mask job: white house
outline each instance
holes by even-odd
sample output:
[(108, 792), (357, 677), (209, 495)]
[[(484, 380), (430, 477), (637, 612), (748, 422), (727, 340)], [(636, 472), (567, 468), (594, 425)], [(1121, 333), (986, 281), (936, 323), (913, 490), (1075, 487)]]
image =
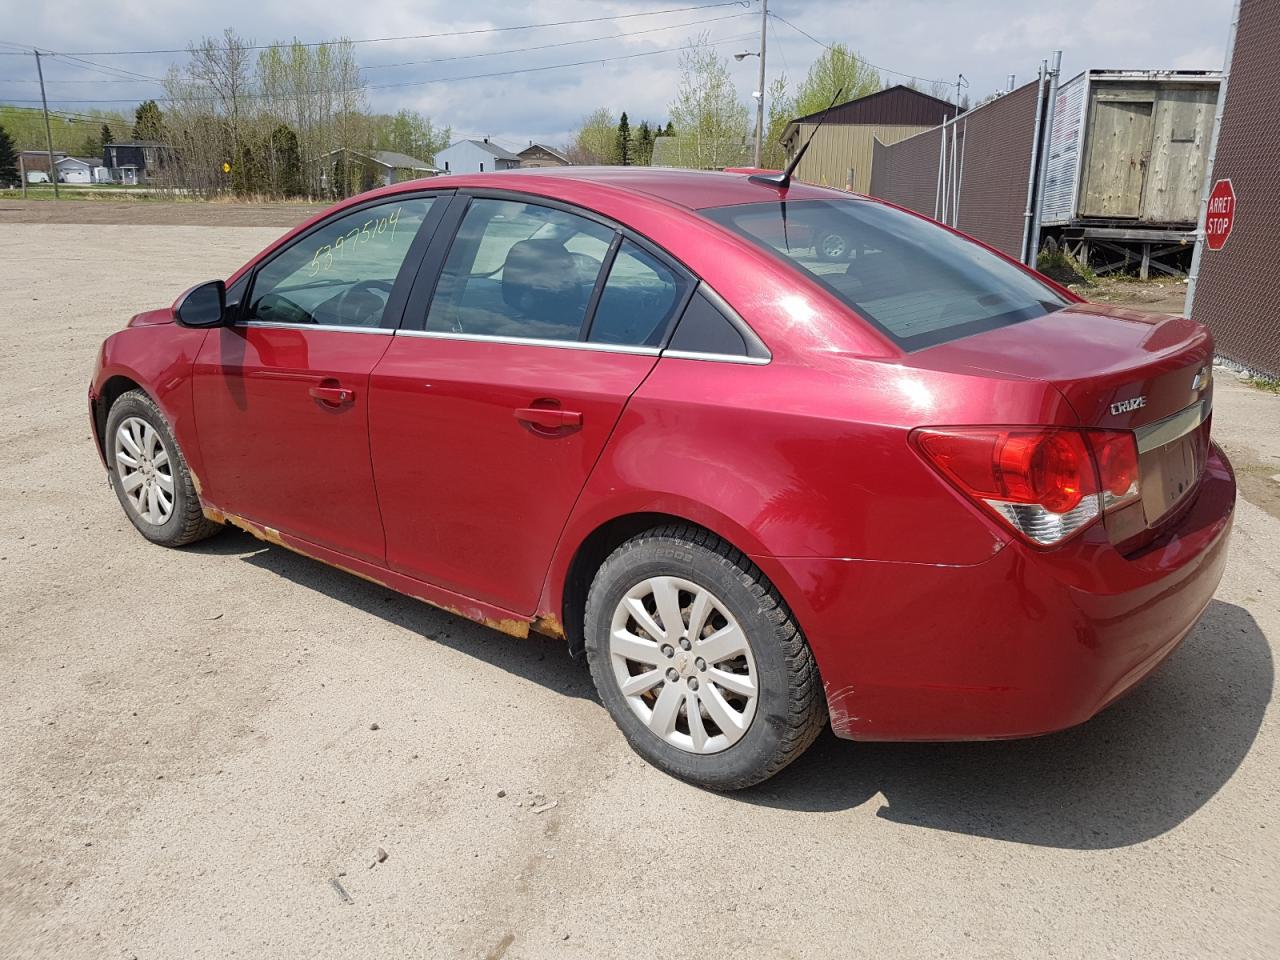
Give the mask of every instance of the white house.
[(461, 140), (436, 154), (435, 163), (445, 173), (481, 173), (520, 168), (521, 163), (520, 158), (515, 154), (491, 142), (487, 137), (482, 140)]
[(67, 156), (55, 160), (59, 182), (74, 184), (86, 184), (104, 182), (110, 182), (110, 175), (108, 169), (93, 159), (89, 159)]

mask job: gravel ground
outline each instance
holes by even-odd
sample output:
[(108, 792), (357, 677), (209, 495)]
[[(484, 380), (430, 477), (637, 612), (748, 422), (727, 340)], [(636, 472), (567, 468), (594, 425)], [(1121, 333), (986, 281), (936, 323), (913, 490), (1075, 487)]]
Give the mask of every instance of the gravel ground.
[(631, 753), (594, 697), (586, 669), (550, 640), (514, 640), (234, 532), (181, 552), (149, 546), (131, 528), (108, 489), (89, 436), (83, 395), (97, 343), (135, 310), (164, 303), (189, 283), (225, 274), (280, 233), (278, 228), (9, 223), (0, 213), (0, 372), (6, 416), (0, 426), (0, 939), (4, 958), (403, 957), (867, 956), (1272, 958), (1280, 955), (1280, 732), (1272, 696), (1280, 619), (1280, 525), (1272, 492), (1280, 471), (1280, 400), (1220, 376), (1214, 429), (1246, 477), (1226, 578), (1202, 623), (1168, 662), (1133, 694), (1082, 728), (1032, 741), (949, 745), (855, 745), (824, 736), (802, 760), (763, 787), (731, 797), (702, 792), (658, 774)]

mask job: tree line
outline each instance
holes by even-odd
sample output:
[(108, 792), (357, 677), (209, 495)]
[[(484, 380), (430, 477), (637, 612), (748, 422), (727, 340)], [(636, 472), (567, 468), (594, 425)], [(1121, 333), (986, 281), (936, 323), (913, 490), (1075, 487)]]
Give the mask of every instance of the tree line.
[(351, 42), (342, 40), (310, 47), (297, 41), (270, 45), (253, 56), (252, 43), (228, 28), (221, 37), (207, 38), (190, 48), (186, 65), (171, 67), (164, 80), (165, 96), (155, 139), (171, 147), (161, 175), (173, 185), (206, 195), (230, 192), (240, 196), (291, 197), (348, 196), (375, 184), (375, 169), (367, 155), (383, 150), (398, 152), (431, 165), (435, 153), (449, 144), (452, 131), (418, 112), (404, 109), (393, 115), (371, 113)]
[[(618, 118), (605, 106), (584, 117), (564, 152), (574, 162), (671, 166), (708, 169), (747, 165), (752, 159), (756, 105), (744, 103), (738, 96), (728, 58), (718, 52), (704, 34), (681, 53), (679, 82), (668, 110), (670, 118), (664, 126), (643, 122), (633, 129), (625, 110)], [(832, 44), (810, 67), (804, 79), (793, 88), (785, 74), (776, 78), (767, 90), (765, 128), (761, 165), (779, 169), (787, 160), (781, 137), (790, 120), (825, 109), (840, 90), (840, 103), (865, 96), (884, 88), (880, 73), (845, 44)], [(946, 91), (932, 91), (935, 97)]]

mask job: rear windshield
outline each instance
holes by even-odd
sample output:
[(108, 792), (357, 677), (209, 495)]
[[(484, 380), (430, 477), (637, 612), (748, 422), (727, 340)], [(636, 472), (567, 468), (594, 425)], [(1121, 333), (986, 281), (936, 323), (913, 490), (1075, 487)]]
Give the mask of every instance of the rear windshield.
[(702, 210), (704, 215), (778, 255), (827, 288), (906, 350), (915, 350), (1040, 316), (1066, 306), (1067, 300), (1028, 273), (973, 243), (921, 218), (879, 203), (853, 199), (762, 202)]

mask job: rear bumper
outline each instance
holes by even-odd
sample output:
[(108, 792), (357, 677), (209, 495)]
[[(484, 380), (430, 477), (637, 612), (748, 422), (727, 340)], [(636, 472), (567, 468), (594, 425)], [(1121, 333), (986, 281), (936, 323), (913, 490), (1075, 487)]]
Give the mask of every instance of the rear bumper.
[(1100, 524), (1060, 550), (1041, 552), (1012, 543), (979, 565), (953, 566), (811, 559), (773, 560), (796, 586), (794, 608), (808, 636), (824, 680), (834, 731), (842, 737), (869, 740), (951, 740), (1013, 738), (1047, 733), (1084, 722), (1152, 671), (1189, 633), (1211, 599), (1223, 573), (1235, 499), (1235, 481), (1225, 456), (1214, 446), (1195, 502), (1174, 530), (1140, 554), (1126, 559), (1113, 548)]

